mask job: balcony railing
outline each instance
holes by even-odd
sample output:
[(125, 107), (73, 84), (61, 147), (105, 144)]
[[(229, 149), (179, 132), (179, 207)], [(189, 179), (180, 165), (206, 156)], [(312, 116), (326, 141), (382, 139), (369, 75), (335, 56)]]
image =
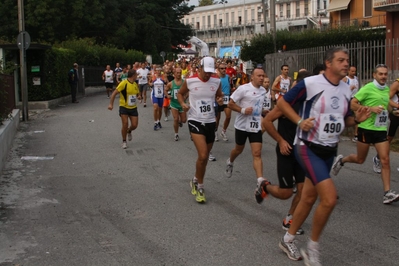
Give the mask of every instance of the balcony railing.
[(398, 10), (399, 10), (399, 0), (373, 0), (373, 7), (378, 10), (383, 10), (387, 9), (394, 8)]
[(333, 28), (341, 26), (353, 26), (363, 28), (377, 27), (386, 26), (386, 15), (379, 15), (381, 16), (376, 16), (368, 18), (363, 18), (343, 20), (333, 21), (331, 25)]

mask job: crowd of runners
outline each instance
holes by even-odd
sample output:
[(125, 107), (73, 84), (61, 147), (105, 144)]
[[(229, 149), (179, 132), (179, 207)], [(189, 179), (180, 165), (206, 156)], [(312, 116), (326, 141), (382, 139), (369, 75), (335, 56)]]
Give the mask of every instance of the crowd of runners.
[[(325, 52), (324, 62), (310, 71), (302, 68), (294, 81), (289, 76), (289, 65), (281, 65), (281, 73), (272, 82), (261, 67), (254, 68), (248, 76), (234, 60), (206, 57), (174, 62), (167, 61), (162, 65), (150, 65), (144, 62), (121, 68), (118, 63), (114, 71), (108, 65), (103, 77), (110, 102), (107, 109), (112, 110), (115, 98), (119, 94), (119, 113), (122, 123), (122, 148), (127, 149), (127, 141), (132, 141), (132, 133), (138, 126), (138, 106), (146, 107), (148, 97), (153, 107), (154, 125), (150, 130), (160, 130), (162, 117), (167, 122), (172, 115), (174, 132), (170, 139), (179, 142), (179, 128), (187, 123), (192, 141), (197, 151), (194, 174), (190, 181), (191, 191), (198, 203), (206, 203), (204, 182), (207, 163), (216, 160), (211, 151), (214, 141), (235, 139), (235, 147), (228, 153), (224, 173), (227, 178), (232, 177), (235, 167), (248, 139), (251, 152), (256, 183), (254, 194), (255, 201), (260, 204), (269, 196), (281, 199), (292, 199), (290, 207), (282, 221), (282, 228), (287, 231), (280, 239), (279, 246), (291, 260), (304, 260), (306, 265), (321, 265), (319, 243), (320, 237), (338, 198), (336, 189), (330, 174), (337, 175), (345, 163), (364, 163), (371, 144), (376, 148), (377, 153), (373, 158), (373, 170), (381, 175), (383, 191), (383, 204), (390, 204), (399, 200), (399, 194), (390, 188), (390, 175), (389, 144), (395, 135), (399, 122), (398, 112), (399, 78), (389, 88), (387, 84), (388, 67), (382, 63), (374, 67), (373, 74), (374, 80), (361, 87), (356, 75), (356, 67), (349, 64), (348, 50), (343, 47), (333, 47)], [(276, 148), (278, 184), (271, 184), (265, 176), (261, 157), (264, 131), (276, 141)], [(340, 136), (345, 127), (354, 127), (355, 134), (353, 141), (357, 143), (356, 153), (345, 156), (337, 154)], [(299, 251), (295, 243), (295, 235), (305, 234), (302, 227), (317, 199), (320, 199), (315, 210), (307, 248)], [(235, 136), (227, 136), (232, 112), (236, 112), (234, 124)], [(278, 121), (276, 129), (274, 120)]]

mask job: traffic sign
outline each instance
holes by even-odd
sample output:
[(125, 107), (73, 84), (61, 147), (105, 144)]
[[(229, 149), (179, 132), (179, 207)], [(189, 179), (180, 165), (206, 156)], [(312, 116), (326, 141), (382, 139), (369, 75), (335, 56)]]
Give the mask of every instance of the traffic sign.
[(31, 39), (29, 33), (25, 31), (21, 31), (18, 35), (17, 40), (17, 44), (20, 50), (27, 50), (29, 48), (31, 41)]

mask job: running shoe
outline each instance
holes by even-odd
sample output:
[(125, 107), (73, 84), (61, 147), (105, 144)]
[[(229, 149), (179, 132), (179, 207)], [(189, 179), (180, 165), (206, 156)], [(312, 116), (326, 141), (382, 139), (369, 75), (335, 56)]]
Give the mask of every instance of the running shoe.
[(306, 249), (308, 250), (302, 249), (300, 251), (301, 256), (303, 257), (304, 263), (307, 266), (320, 266), (322, 265), (320, 261), (320, 253), (318, 250), (314, 250)]
[(225, 131), (223, 129), (220, 134), (221, 138), (222, 136), (223, 141), (228, 141), (228, 139)]
[(373, 159), (373, 169), (375, 173), (380, 174), (381, 172), (381, 167), (380, 160), (376, 157), (378, 156), (374, 156)]
[(198, 186), (198, 182), (193, 180), (195, 179), (194, 178), (190, 181), (191, 193), (192, 195), (196, 195), (197, 194)]
[(284, 242), (284, 238), (283, 236), (279, 243), (279, 246), (281, 250), (285, 252), (290, 259), (295, 261), (302, 260), (302, 258), (300, 253), (295, 243), (297, 241), (289, 242)]
[(146, 103), (144, 103), (143, 107), (146, 107)]
[(297, 193), (297, 187), (296, 182), (294, 177), (293, 182), (293, 192), (294, 194)]
[(122, 148), (125, 149), (127, 149), (127, 143), (125, 142), (122, 143)]
[(209, 161), (216, 161), (216, 157), (214, 156), (213, 155), (210, 151), (209, 155), (209, 159), (208, 157)]
[(204, 203), (206, 202), (205, 193), (204, 189), (203, 188), (199, 188), (197, 191), (196, 196), (196, 201), (199, 203)]
[[(288, 231), (290, 227), (290, 226), (292, 223), (292, 219), (291, 219), (287, 222), (286, 223), (286, 218), (284, 218), (283, 221), (282, 225), (282, 229)], [(296, 233), (296, 235), (302, 235), (304, 234), (304, 230), (301, 228), (299, 228)]]
[(158, 122), (158, 127), (161, 128), (162, 128), (162, 126), (160, 122)]
[(225, 176), (229, 178), (232, 176), (233, 170), (233, 163), (230, 162), (230, 160), (229, 158), (226, 162)]
[(356, 143), (358, 140), (357, 136), (356, 136), (352, 138), (352, 142)]
[(127, 133), (128, 141), (132, 141), (132, 135), (131, 131), (128, 131)]
[(179, 136), (177, 135), (175, 135), (174, 140), (177, 141), (179, 140)]
[(266, 186), (271, 184), (270, 182), (265, 179), (259, 184), (258, 184), (256, 189), (255, 190), (255, 197), (258, 204), (261, 204), (263, 201), (268, 195), (267, 189)]
[(154, 131), (158, 130), (159, 128), (159, 126), (156, 122), (154, 125)]
[(183, 127), (183, 123), (181, 122), (179, 122), (179, 127)]
[(333, 175), (337, 175), (341, 169), (343, 165), (342, 161), (343, 155), (338, 155), (335, 160), (332, 166), (332, 171)]
[(219, 140), (217, 135), (217, 131), (215, 131), (215, 142), (218, 142)]
[(164, 120), (164, 121), (168, 121), (168, 117), (166, 116)]
[(399, 194), (396, 192), (392, 190), (390, 190), (386, 192), (383, 198), (383, 203), (385, 204), (389, 204), (393, 202), (399, 201)]

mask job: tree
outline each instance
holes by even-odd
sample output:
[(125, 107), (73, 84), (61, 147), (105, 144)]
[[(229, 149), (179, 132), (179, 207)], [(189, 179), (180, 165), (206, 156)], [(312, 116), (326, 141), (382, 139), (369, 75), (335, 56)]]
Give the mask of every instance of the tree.
[(199, 0), (199, 6), (207, 6), (215, 4), (216, 3), (212, 0)]
[[(185, 44), (187, 39), (192, 35), (191, 27), (181, 22), (184, 16), (193, 10), (195, 6), (188, 6), (187, 0), (70, 0), (66, 2), (62, 0), (28, 0), (25, 5), (25, 29), (30, 35), (33, 42), (40, 42), (52, 44), (74, 39), (85, 38), (94, 38), (97, 44), (111, 45), (126, 50), (131, 49), (140, 50), (147, 53), (157, 53), (162, 50), (167, 52), (172, 50), (172, 45)], [(1, 0), (0, 7), (0, 38), (14, 43), (18, 33), (18, 16), (17, 7), (14, 0)]]

